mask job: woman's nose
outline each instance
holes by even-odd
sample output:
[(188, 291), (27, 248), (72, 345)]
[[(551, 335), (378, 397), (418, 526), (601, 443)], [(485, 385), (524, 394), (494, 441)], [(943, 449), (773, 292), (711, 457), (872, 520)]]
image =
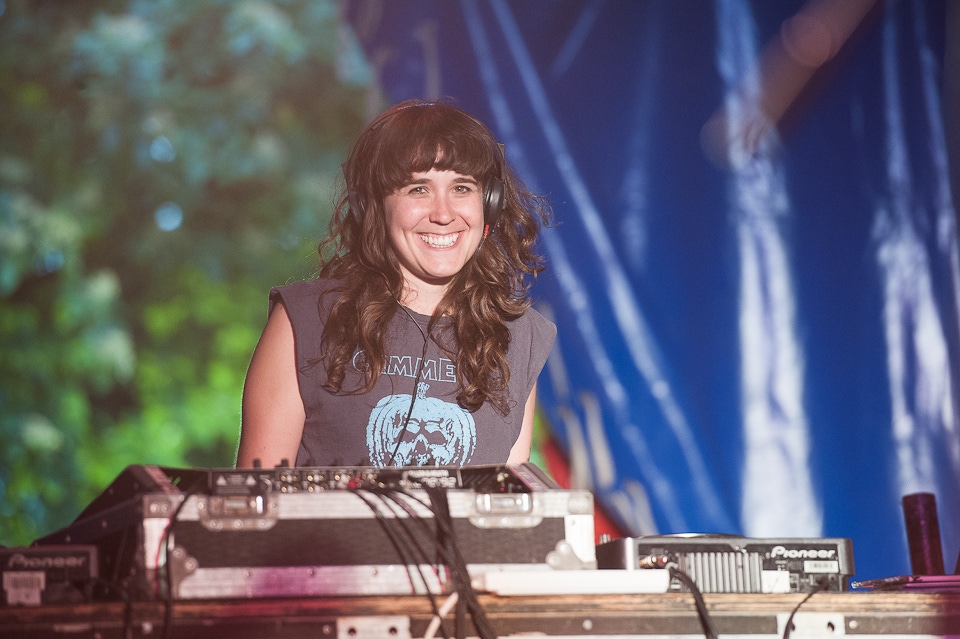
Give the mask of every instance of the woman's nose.
[(449, 198), (441, 195), (434, 200), (434, 205), (432, 208), (430, 218), (432, 222), (443, 224), (451, 222), (456, 216), (452, 203)]

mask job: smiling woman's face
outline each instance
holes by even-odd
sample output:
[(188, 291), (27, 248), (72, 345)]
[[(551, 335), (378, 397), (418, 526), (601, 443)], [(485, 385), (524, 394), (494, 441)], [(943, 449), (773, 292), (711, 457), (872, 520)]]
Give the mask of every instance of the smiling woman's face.
[(385, 198), (384, 204), (390, 240), (398, 256), (405, 283), (413, 290), (420, 290), (423, 285), (445, 287), (475, 253), (482, 239), (483, 227), (482, 192), (475, 178), (449, 170), (435, 169), (414, 173), (409, 181)]

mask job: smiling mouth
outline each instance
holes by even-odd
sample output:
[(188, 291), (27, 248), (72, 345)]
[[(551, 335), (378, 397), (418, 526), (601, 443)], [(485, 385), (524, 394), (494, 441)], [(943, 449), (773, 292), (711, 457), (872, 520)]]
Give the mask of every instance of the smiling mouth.
[(420, 237), (426, 244), (433, 248), (448, 248), (454, 245), (459, 237), (460, 233), (456, 233), (443, 235), (421, 234)]

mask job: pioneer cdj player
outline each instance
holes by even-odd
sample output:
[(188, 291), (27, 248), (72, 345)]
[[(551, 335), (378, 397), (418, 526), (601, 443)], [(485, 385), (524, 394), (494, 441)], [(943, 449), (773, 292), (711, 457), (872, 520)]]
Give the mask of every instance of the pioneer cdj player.
[[(689, 576), (702, 592), (719, 593), (779, 593), (847, 590), (854, 571), (852, 543), (848, 538), (752, 538), (723, 535), (666, 535), (616, 539), (598, 544), (596, 550), (598, 568), (637, 570), (674, 565)], [(687, 588), (675, 579), (669, 589), (681, 592)]]

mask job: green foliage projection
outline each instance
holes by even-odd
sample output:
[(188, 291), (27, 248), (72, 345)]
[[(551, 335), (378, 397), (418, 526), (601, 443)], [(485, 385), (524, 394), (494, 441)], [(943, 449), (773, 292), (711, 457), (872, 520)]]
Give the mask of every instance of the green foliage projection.
[(333, 1), (132, 0), (112, 2), (31, 2), (10, 0), (0, 4), (0, 325), (0, 545), (24, 545), (67, 524), (128, 464), (224, 466), (233, 465), (244, 373), (265, 317), (268, 287), (310, 275), (315, 265), (315, 246), (327, 226), (337, 172), (349, 140), (361, 129), (367, 84), (359, 54), (347, 47)]

